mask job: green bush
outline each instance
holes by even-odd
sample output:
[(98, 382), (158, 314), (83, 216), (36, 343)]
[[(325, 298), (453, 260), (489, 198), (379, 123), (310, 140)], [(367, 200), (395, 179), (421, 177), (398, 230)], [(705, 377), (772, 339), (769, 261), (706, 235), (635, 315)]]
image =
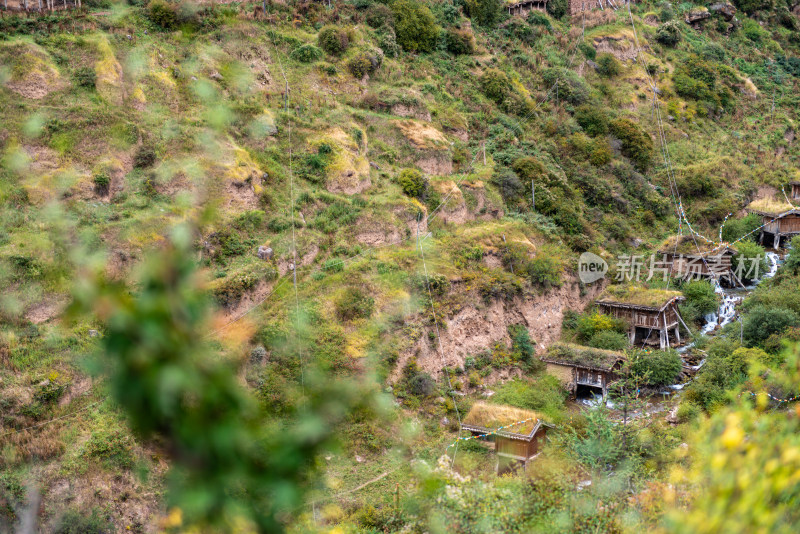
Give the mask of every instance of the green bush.
[(116, 530), (114, 525), (107, 516), (103, 516), (99, 510), (95, 509), (88, 516), (85, 512), (72, 509), (69, 509), (60, 519), (52, 532), (55, 534), (113, 534)]
[(683, 294), (686, 299), (686, 304), (690, 305), (701, 315), (705, 315), (717, 311), (719, 304), (719, 298), (710, 282), (699, 280), (691, 281), (683, 285), (682, 290)]
[(365, 75), (374, 73), (380, 66), (382, 62), (382, 54), (368, 51), (360, 51), (347, 61), (347, 67), (350, 73), (355, 77), (359, 79), (363, 78)]
[(318, 34), (317, 43), (320, 48), (329, 54), (334, 56), (338, 56), (344, 53), (348, 48), (350, 41), (348, 33), (340, 28), (336, 26), (329, 25), (322, 28)]
[(656, 40), (663, 45), (673, 47), (679, 43), (681, 39), (681, 30), (680, 25), (681, 23), (676, 20), (670, 20), (665, 22), (659, 26), (656, 32)]
[(764, 248), (753, 241), (743, 240), (736, 244), (736, 252), (732, 259), (734, 271), (741, 279), (750, 280), (763, 276), (766, 272), (768, 267)]
[(419, 170), (408, 168), (402, 170), (398, 175), (397, 180), (405, 194), (411, 197), (421, 199), (425, 197), (428, 185), (427, 181)]
[(304, 44), (293, 50), (290, 56), (292, 58), (303, 63), (310, 63), (318, 60), (323, 57), (323, 52), (319, 47), (309, 44)]
[(744, 317), (741, 332), (743, 341), (746, 346), (750, 347), (762, 345), (772, 334), (779, 334), (788, 328), (800, 326), (800, 318), (794, 311), (784, 308), (770, 307), (763, 305), (757, 305), (747, 312)]
[(133, 158), (133, 167), (139, 169), (144, 169), (153, 165), (156, 160), (156, 154), (154, 149), (147, 145), (142, 145), (137, 148)]
[(381, 49), (386, 57), (395, 57), (399, 54), (401, 49), (397, 42), (396, 35), (392, 28), (385, 28), (378, 34), (378, 45)]
[(496, 24), (503, 14), (503, 8), (504, 4), (503, 0), (464, 0), (464, 4), (466, 13), (476, 24), (484, 26), (492, 26)]
[(597, 52), (595, 48), (591, 45), (585, 42), (581, 42), (578, 46), (579, 49), (582, 53), (586, 59), (593, 60), (596, 58)]
[(435, 19), (428, 7), (413, 0), (397, 0), (390, 6), (395, 20), (395, 33), (398, 44), (405, 50), (411, 52), (432, 52), (435, 48), (440, 28), (435, 24)]
[[(737, 240), (742, 237), (749, 234), (748, 240), (752, 240), (757, 235), (754, 231), (761, 226), (761, 218), (757, 214), (751, 213), (742, 218), (729, 219), (725, 223), (722, 229), (722, 240), (730, 243)], [(737, 243), (737, 247), (740, 245)]]
[(580, 340), (586, 342), (599, 332), (608, 331), (613, 331), (623, 333), (627, 331), (627, 326), (623, 320), (604, 314), (594, 312), (594, 313), (580, 316), (577, 321), (577, 326), (576, 331)]
[(147, 15), (150, 21), (164, 30), (170, 30), (175, 28), (178, 22), (176, 6), (163, 0), (153, 0), (148, 4)]
[(621, 71), (622, 67), (619, 61), (611, 53), (602, 53), (597, 56), (597, 65), (598, 63), (597, 71), (600, 75), (608, 77), (616, 77)]
[(93, 182), (97, 191), (102, 192), (107, 192), (110, 184), (111, 180), (108, 174), (103, 172), (94, 175)]
[(563, 17), (568, 13), (569, 7), (568, 0), (550, 0), (546, 5), (546, 9), (549, 14), (554, 18), (559, 19)]
[(561, 277), (563, 268), (560, 260), (545, 253), (540, 253), (528, 261), (523, 267), (531, 283), (538, 285), (546, 289), (561, 286)]
[(608, 125), (612, 134), (621, 141), (622, 145), (621, 149), (623, 154), (629, 158), (639, 170), (646, 170), (650, 165), (654, 149), (653, 141), (650, 136), (646, 133), (635, 123), (627, 119), (621, 118), (613, 121)]
[(800, 235), (793, 237), (790, 243), (790, 249), (782, 267), (783, 271), (796, 275), (800, 273)]
[(666, 385), (673, 384), (680, 374), (682, 370), (682, 360), (677, 351), (671, 349), (663, 351), (655, 351), (638, 350), (634, 351), (628, 356), (631, 363), (631, 373), (651, 385)]
[(347, 321), (360, 318), (368, 318), (372, 315), (374, 308), (374, 299), (365, 293), (361, 288), (349, 287), (344, 292), (335, 302), (335, 308), (337, 317), (341, 320)]
[(610, 330), (606, 330), (595, 333), (588, 341), (587, 345), (595, 348), (620, 351), (626, 349), (629, 345), (629, 340), (627, 335), (623, 333)]
[(81, 67), (76, 69), (73, 75), (76, 85), (86, 88), (95, 88), (96, 82), (96, 71), (91, 67)]
[(388, 6), (378, 3), (377, 3), (370, 6), (367, 10), (365, 16), (365, 21), (371, 28), (393, 27), (394, 19), (392, 11)]
[(502, 104), (507, 95), (512, 90), (511, 82), (507, 75), (503, 72), (496, 68), (492, 68), (485, 71), (481, 76), (479, 80), (482, 91), (488, 98), (498, 104)]
[(445, 37), (447, 51), (454, 55), (470, 55), (474, 53), (475, 49), (475, 42), (474, 37), (471, 31), (464, 29), (459, 29), (451, 28), (446, 31)]
[(86, 444), (86, 454), (90, 457), (100, 460), (105, 463), (107, 468), (115, 468), (130, 469), (133, 465), (134, 461), (133, 448), (133, 440), (127, 432), (118, 428), (116, 429), (100, 429), (93, 432)]
[(609, 119), (607, 114), (600, 106), (592, 105), (582, 105), (577, 108), (574, 115), (576, 120), (588, 135), (593, 136), (604, 135), (608, 133), (609, 127)]

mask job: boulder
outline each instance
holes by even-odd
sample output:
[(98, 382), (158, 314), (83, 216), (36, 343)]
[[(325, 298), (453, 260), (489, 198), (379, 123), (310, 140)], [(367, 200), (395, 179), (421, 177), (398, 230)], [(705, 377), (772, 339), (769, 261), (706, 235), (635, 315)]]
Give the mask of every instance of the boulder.
[(726, 20), (731, 21), (734, 17), (736, 12), (736, 8), (733, 4), (726, 2), (718, 2), (708, 7), (709, 11), (716, 13), (724, 17)]
[(707, 9), (703, 7), (692, 9), (686, 13), (685, 17), (685, 21), (687, 24), (694, 25), (710, 17), (711, 15)]
[(264, 246), (259, 246), (257, 253), (258, 258), (267, 261), (272, 259), (273, 255), (273, 251), (270, 247)]

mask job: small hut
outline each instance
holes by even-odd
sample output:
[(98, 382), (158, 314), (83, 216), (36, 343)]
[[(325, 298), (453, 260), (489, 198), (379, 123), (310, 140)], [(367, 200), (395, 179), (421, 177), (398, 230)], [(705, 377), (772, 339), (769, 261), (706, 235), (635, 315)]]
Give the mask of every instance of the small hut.
[[(765, 240), (777, 250), (785, 241), (796, 235), (800, 234), (800, 209), (784, 200), (779, 200), (767, 198), (763, 198), (754, 201), (746, 207), (747, 212), (761, 216), (763, 226), (759, 234), (758, 242), (763, 245)], [(794, 182), (792, 188), (792, 195), (796, 194)]]
[(678, 310), (678, 303), (685, 299), (679, 291), (652, 289), (637, 285), (618, 285), (609, 287), (599, 298), (596, 303), (601, 312), (625, 320), (630, 327), (630, 342), (635, 345), (657, 345), (661, 349), (681, 344), (679, 324), (683, 322)]
[(498, 458), (496, 469), (498, 474), (513, 470), (520, 465), (526, 470), (529, 461), (533, 460), (540, 452), (546, 437), (546, 433), (552, 426), (544, 422), (538, 413), (505, 405), (495, 405), (479, 401), (475, 403), (462, 422), (461, 428), (482, 440), (493, 443)]
[(605, 397), (608, 391), (608, 386), (615, 376), (616, 372), (625, 360), (624, 353), (567, 343), (554, 343), (548, 349), (546, 353), (541, 359), (546, 365), (547, 372), (560, 379), (563, 385), (573, 394), (577, 393), (580, 387), (598, 391)]
[(733, 271), (733, 257), (736, 253), (735, 249), (726, 243), (717, 244), (709, 243), (699, 238), (681, 235), (668, 237), (659, 247), (658, 254), (666, 273), (688, 280), (700, 278), (709, 279), (715, 279), (727, 287), (733, 287), (736, 282), (736, 277)]
[(534, 10), (542, 11), (546, 11), (546, 7), (548, 0), (508, 0), (505, 5), (509, 15), (516, 15), (527, 16), (527, 14)]

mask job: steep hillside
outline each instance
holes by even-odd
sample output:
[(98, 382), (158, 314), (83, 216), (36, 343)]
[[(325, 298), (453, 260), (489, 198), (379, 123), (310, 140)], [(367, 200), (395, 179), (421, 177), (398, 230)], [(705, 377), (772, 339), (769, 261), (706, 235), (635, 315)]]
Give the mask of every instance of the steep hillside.
[[(152, 254), (171, 252), (176, 228), (191, 228), (187, 249), (214, 310), (188, 337), (231, 368), (271, 430), (306, 415), (313, 385), (352, 379), (387, 407), (377, 419), (357, 409), (334, 426), (341, 448), (322, 442), (307, 450), (318, 477), (297, 477), (298, 491), (282, 502), (293, 511), (270, 512), (271, 528), (444, 531), (451, 514), (505, 494), (540, 496), (543, 482), (495, 479), (484, 449), (466, 446), (461, 463), (426, 472), (460, 435), (458, 421), (476, 399), (488, 398), (544, 413), (573, 438), (606, 423), (566, 402), (567, 393), (537, 359), (560, 338), (627, 349), (619, 324), (584, 332), (594, 300), (617, 271), (618, 254), (648, 255), (675, 232), (732, 243), (761, 224), (743, 210), (755, 198), (783, 199), (781, 189), (799, 178), (800, 22), (791, 5), (780, 2), (608, 4), (606, 8), (570, 13), (567, 0), (550, 0), (546, 8), (511, 17), (500, 0), (196, 3), (91, 0), (81, 10), (0, 19), (0, 407), (0, 509), (10, 529), (40, 495), (42, 532), (90, 522), (97, 531), (159, 532), (217, 514), (219, 531), (270, 530), (237, 508), (213, 508), (199, 491), (190, 497), (173, 490), (192, 466), (159, 427), (154, 438), (137, 428), (123, 394), (101, 369), (112, 309), (136, 306), (98, 291), (93, 316), (66, 309), (77, 295), (93, 294), (87, 273), (105, 274), (103, 290), (120, 283), (133, 295), (150, 287), (141, 267)], [(624, 465), (631, 489), (593, 487), (591, 503), (573, 490), (589, 463), (556, 454), (542, 462), (560, 502), (535, 523), (545, 531), (676, 527), (662, 521), (665, 509), (686, 496), (654, 497), (690, 427), (648, 426), (637, 457)], [(426, 497), (464, 475), (486, 485), (462, 487), (466, 501), (432, 511)], [(586, 286), (578, 280), (578, 256), (590, 250), (612, 266), (607, 280)], [(681, 285), (688, 298), (684, 311), (693, 330), (711, 308)], [(482, 522), (458, 516), (463, 530), (512, 530), (528, 523)], [(156, 350), (143, 320), (140, 347)], [(158, 384), (166, 399), (175, 386), (174, 375)], [(244, 488), (217, 488), (227, 498)], [(195, 403), (202, 390), (179, 401)], [(437, 481), (427, 488), (415, 476)]]

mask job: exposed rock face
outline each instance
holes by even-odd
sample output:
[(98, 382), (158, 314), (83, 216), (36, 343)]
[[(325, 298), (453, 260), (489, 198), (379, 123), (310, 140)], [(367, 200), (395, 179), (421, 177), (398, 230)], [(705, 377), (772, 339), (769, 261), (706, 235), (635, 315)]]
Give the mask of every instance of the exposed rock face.
[(686, 13), (685, 18), (686, 23), (694, 26), (698, 24), (704, 20), (710, 17), (711, 15), (707, 9), (703, 7), (704, 8), (695, 8)]
[(549, 344), (559, 339), (564, 311), (570, 309), (581, 310), (599, 295), (603, 287), (599, 282), (588, 286), (583, 296), (577, 278), (571, 277), (566, 280), (564, 285), (543, 295), (530, 295), (515, 298), (511, 301), (496, 300), (484, 307), (479, 305), (481, 298), (474, 294), (475, 306), (465, 306), (452, 317), (445, 319), (441, 339), (444, 361), (426, 335), (422, 335), (410, 348), (401, 354), (390, 378), (392, 382), (400, 378), (403, 368), (411, 358), (416, 357), (419, 367), (433, 376), (438, 376), (441, 372), (443, 364), (452, 367), (463, 367), (465, 359), (491, 347), (498, 342), (510, 343), (508, 326), (516, 324), (525, 325), (536, 344), (537, 352), (542, 353)]
[(736, 12), (736, 8), (733, 4), (726, 2), (721, 2), (710, 5), (708, 9), (712, 12), (716, 13), (724, 17), (726, 20), (731, 21), (734, 17)]
[(269, 247), (263, 246), (259, 246), (257, 253), (258, 258), (266, 261), (272, 259), (273, 255), (273, 250)]

